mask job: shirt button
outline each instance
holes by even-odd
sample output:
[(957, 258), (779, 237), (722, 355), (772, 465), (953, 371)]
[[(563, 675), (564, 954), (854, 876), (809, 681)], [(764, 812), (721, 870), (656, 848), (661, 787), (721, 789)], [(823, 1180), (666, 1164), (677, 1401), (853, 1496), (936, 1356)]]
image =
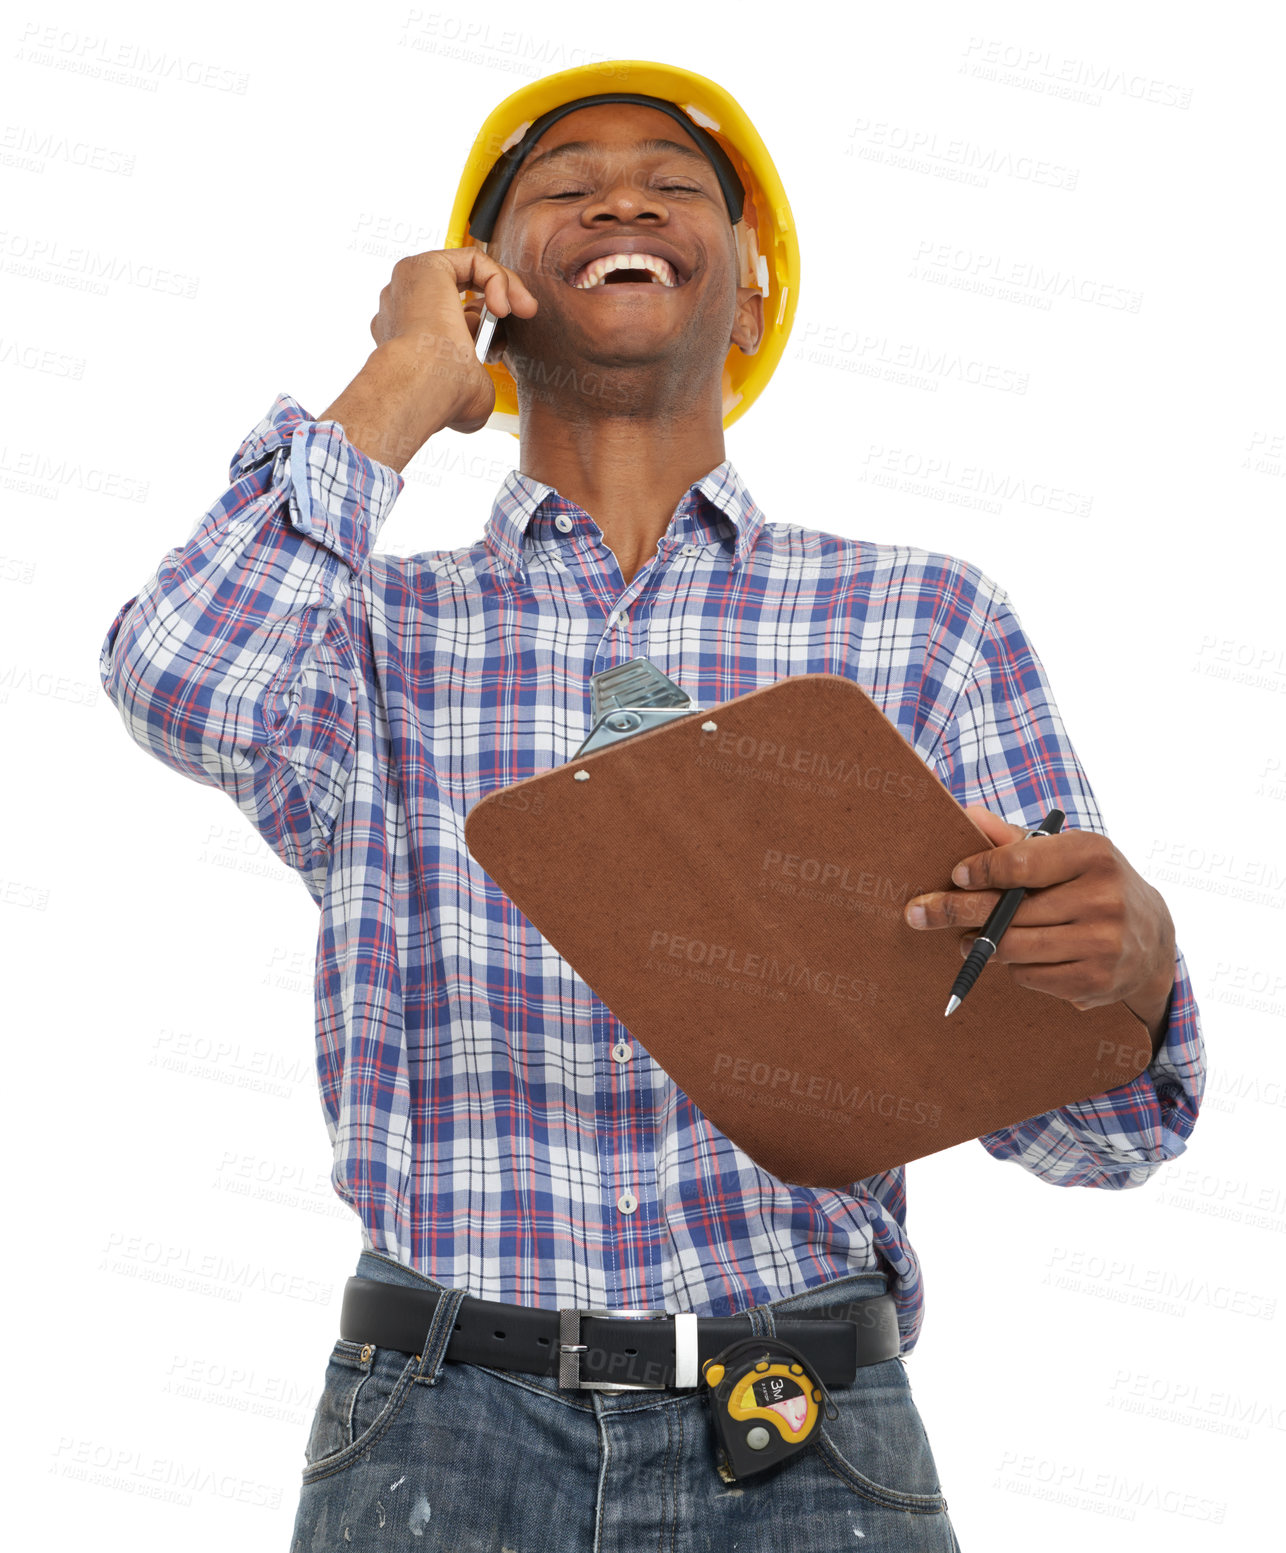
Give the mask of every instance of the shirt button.
[(623, 1041), (618, 1041), (612, 1049), (612, 1055), (615, 1061), (623, 1064), (631, 1059), (631, 1052), (629, 1046)]
[(618, 1198), (617, 1203), (618, 1208), (624, 1213), (630, 1213), (634, 1212), (638, 1205), (637, 1200), (628, 1190)]
[(574, 526), (574, 521), (568, 514), (558, 514), (555, 518), (555, 525), (558, 530), (563, 533), (567, 533), (571, 531)]
[(684, 544), (682, 551), (682, 555), (689, 556), (697, 554), (698, 547), (692, 544)]

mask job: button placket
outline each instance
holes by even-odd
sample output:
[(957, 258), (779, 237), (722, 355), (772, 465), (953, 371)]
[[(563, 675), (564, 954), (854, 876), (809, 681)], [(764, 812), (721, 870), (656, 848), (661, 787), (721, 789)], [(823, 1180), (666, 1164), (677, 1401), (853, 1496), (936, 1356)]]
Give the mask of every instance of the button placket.
[[(617, 1198), (617, 1206), (619, 1211), (625, 1214), (633, 1214), (638, 1209), (638, 1200), (628, 1187)], [(623, 1038), (618, 1038), (611, 1050), (614, 1061), (618, 1064), (623, 1065), (631, 1060), (632, 1054), (630, 1047)]]

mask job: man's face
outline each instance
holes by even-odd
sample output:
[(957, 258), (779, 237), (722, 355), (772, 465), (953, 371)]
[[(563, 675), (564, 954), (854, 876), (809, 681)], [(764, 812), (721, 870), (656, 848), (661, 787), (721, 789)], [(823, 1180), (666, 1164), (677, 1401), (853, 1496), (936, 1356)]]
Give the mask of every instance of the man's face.
[[(674, 387), (719, 381), (730, 343), (753, 354), (763, 330), (762, 298), (757, 288), (738, 287), (738, 257), (733, 229), (714, 168), (683, 128), (667, 115), (641, 105), (609, 104), (575, 110), (550, 127), (528, 154), (506, 194), (489, 246), (491, 257), (519, 273), (540, 304), (534, 319), (506, 319), (505, 363), (519, 384), (547, 398), (550, 365), (657, 369), (636, 379), (632, 390), (654, 399)], [(620, 251), (664, 261), (649, 272), (586, 268), (588, 262)], [(584, 373), (584, 384), (595, 381), (599, 398), (611, 375)], [(663, 140), (668, 146), (636, 144)]]

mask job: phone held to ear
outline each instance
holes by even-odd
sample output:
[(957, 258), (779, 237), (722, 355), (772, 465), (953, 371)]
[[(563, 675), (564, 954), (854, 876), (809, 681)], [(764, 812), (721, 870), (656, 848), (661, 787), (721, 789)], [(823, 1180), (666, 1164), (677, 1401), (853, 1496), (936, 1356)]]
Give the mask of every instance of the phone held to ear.
[(496, 316), (489, 309), (484, 302), (481, 313), (475, 343), (476, 353), (479, 361), (485, 364), (498, 321)]

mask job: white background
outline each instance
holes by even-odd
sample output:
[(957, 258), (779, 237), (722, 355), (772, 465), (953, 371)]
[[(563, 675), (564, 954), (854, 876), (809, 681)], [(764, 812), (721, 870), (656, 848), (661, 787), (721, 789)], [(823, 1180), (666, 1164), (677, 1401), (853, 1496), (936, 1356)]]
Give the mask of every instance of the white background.
[[(909, 1168), (910, 1229), (926, 1270), (928, 1320), (909, 1370), (965, 1549), (1255, 1547), (1286, 1441), (1279, 1297), (1286, 1210), (1281, 1168), (1286, 659), (1281, 622), (1286, 413), (1282, 395), (1280, 35), (1272, 9), (982, 5), (753, 10), (567, 5), (269, 7), (233, 0), (201, 12), (67, 4), (11, 10), (3, 26), (1, 674), (9, 788), (0, 909), (8, 965), (9, 1238), (19, 1276), (7, 1450), (44, 1545), (286, 1549), (309, 1421), (360, 1233), (328, 1185), (329, 1152), (313, 1074), (311, 978), (317, 908), (221, 793), (182, 780), (130, 743), (98, 680), (98, 653), (111, 618), (226, 487), (231, 454), (281, 390), (320, 414), (366, 360), (379, 292), (401, 254), (441, 246), (459, 172), (483, 117), (522, 82), (580, 62), (656, 56), (710, 76), (737, 94), (771, 150), (798, 222), (804, 272), (793, 339), (768, 391), (727, 437), (727, 450), (769, 519), (950, 552), (979, 564), (1012, 594), (1120, 850), (1166, 897), (1194, 978), (1212, 1058), (1208, 1100), (1188, 1151), (1139, 1192), (1059, 1191), (969, 1145)], [(518, 444), (445, 432), (419, 454), (380, 544), (401, 553), (471, 544)]]

